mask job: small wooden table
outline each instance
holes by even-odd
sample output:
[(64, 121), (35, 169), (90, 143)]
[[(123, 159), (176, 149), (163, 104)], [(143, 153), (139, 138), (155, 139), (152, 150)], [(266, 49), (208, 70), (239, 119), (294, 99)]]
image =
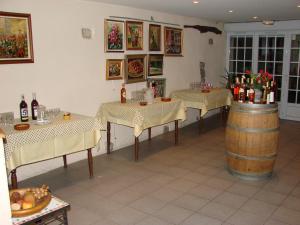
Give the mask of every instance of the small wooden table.
[(129, 101), (126, 103), (115, 102), (103, 103), (98, 110), (97, 117), (101, 120), (102, 124), (107, 124), (107, 154), (110, 154), (110, 131), (111, 123), (114, 123), (127, 126), (134, 128), (135, 143), (134, 152), (134, 158), (137, 162), (139, 155), (139, 136), (143, 130), (148, 129), (148, 136), (151, 140), (151, 127), (162, 125), (170, 122), (175, 121), (175, 144), (178, 144), (178, 120), (185, 120), (186, 116), (184, 106), (182, 101), (178, 99), (173, 99), (169, 102), (162, 102), (160, 98), (156, 98), (153, 103), (145, 106), (140, 106), (139, 102), (133, 101)]

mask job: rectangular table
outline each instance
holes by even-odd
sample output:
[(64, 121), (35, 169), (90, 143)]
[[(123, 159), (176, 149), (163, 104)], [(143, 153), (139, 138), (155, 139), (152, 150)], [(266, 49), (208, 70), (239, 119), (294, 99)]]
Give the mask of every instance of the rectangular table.
[(63, 120), (63, 115), (62, 113), (55, 117), (51, 123), (43, 125), (37, 125), (35, 121), (29, 121), (30, 126), (29, 130), (21, 131), (14, 130), (13, 126), (5, 126), (1, 127), (5, 133), (6, 137), (6, 141), (4, 145), (6, 163), (7, 171), (11, 173), (12, 188), (17, 188), (17, 182), (16, 169), (20, 166), (45, 160), (63, 156), (65, 169), (67, 166), (67, 160), (66, 155), (84, 150), (87, 150), (88, 154), (89, 170), (91, 178), (93, 175), (93, 166), (91, 149), (97, 144), (100, 138), (100, 132), (101, 126), (100, 121), (93, 117), (86, 116), (75, 114), (71, 114), (71, 120)]
[(139, 136), (143, 130), (148, 129), (149, 133), (149, 140), (151, 137), (151, 127), (157, 126), (171, 122), (175, 120), (175, 144), (179, 143), (178, 142), (178, 120), (185, 120), (186, 116), (185, 109), (184, 105), (182, 101), (178, 99), (173, 99), (169, 102), (162, 102), (160, 98), (156, 98), (153, 103), (145, 106), (140, 106), (139, 102), (133, 101), (129, 101), (126, 103), (115, 102), (103, 103), (100, 107), (98, 111), (97, 116), (100, 120), (102, 124), (107, 124), (107, 154), (111, 153), (110, 152), (110, 123), (114, 123), (134, 128), (133, 132), (135, 137), (134, 159), (138, 161), (139, 151)]

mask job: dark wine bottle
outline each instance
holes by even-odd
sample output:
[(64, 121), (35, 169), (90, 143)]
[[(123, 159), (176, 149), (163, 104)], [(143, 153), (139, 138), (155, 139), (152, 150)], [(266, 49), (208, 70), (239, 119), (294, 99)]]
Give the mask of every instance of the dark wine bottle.
[(31, 106), (32, 120), (37, 120), (37, 113), (38, 105), (39, 105), (37, 100), (36, 99), (36, 93), (33, 93), (32, 96), (33, 98), (31, 102)]
[(20, 109), (20, 116), (21, 122), (27, 122), (28, 120), (28, 110), (27, 103), (26, 103), (24, 95), (21, 96)]

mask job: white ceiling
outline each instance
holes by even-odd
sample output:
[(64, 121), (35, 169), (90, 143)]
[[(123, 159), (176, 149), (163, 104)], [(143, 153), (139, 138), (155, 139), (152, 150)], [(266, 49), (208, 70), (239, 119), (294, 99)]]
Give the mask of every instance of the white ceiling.
[[(297, 8), (297, 5), (300, 5), (300, 0), (199, 0), (199, 4), (193, 4), (191, 0), (91, 0), (98, 2), (103, 2), (111, 4), (115, 4), (151, 10), (164, 12), (181, 15), (201, 18), (213, 20), (221, 22), (247, 22), (267, 20), (293, 20), (300, 19), (300, 8)], [(259, 16), (257, 20), (253, 19), (254, 16)], [(229, 10), (233, 10), (233, 13), (228, 13)]]

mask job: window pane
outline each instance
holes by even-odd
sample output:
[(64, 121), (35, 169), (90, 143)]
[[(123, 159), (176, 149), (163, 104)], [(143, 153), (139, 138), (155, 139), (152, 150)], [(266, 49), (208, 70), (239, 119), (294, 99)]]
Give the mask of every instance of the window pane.
[(277, 45), (276, 43), (277, 48), (283, 48), (284, 46), (284, 37), (278, 37), (277, 40)]
[(246, 49), (246, 53), (245, 58), (247, 60), (252, 60), (252, 49)]
[(265, 70), (265, 63), (263, 62), (259, 62), (258, 65), (258, 71), (263, 70)]
[(229, 72), (236, 72), (236, 61), (230, 61), (229, 64)]
[(267, 58), (268, 61), (274, 61), (274, 49), (268, 49)]
[(252, 71), (252, 62), (245, 62), (245, 71), (248, 70)]
[(246, 47), (252, 47), (252, 37), (247, 37), (246, 40)]
[(277, 75), (281, 75), (282, 73), (283, 64), (281, 63), (275, 63), (275, 74)]
[(236, 47), (237, 45), (237, 38), (235, 37), (231, 37), (230, 42), (230, 47)]
[(277, 49), (276, 52), (276, 57), (275, 61), (283, 61), (283, 56), (284, 52), (283, 54), (283, 49)]
[(297, 77), (290, 77), (289, 80), (289, 89), (296, 89), (297, 85)]
[(237, 59), (240, 60), (244, 60), (244, 49), (238, 49), (238, 55)]
[(300, 91), (298, 91), (297, 104), (300, 104)]
[(298, 91), (300, 91), (300, 77), (298, 77)]
[(275, 80), (276, 82), (277, 88), (281, 88), (282, 86), (282, 77), (280, 76), (275, 76)]
[(288, 91), (288, 103), (295, 103), (296, 99), (296, 91)]
[(293, 49), (291, 50), (291, 54), (290, 61), (293, 62), (298, 62), (299, 58), (299, 49)]
[(266, 70), (267, 72), (273, 74), (274, 72), (274, 63), (267, 63)]
[(258, 56), (258, 60), (261, 61), (265, 61), (266, 59), (266, 50), (264, 49), (259, 49)]
[(231, 48), (230, 51), (230, 60), (235, 60), (236, 58), (236, 50), (237, 52), (236, 48)]
[(279, 102), (280, 102), (281, 98), (281, 89), (278, 89), (275, 97), (276, 97), (276, 101)]
[(244, 63), (240, 61), (238, 61), (237, 64), (237, 72), (244, 73)]
[(238, 47), (244, 47), (245, 45), (245, 38), (243, 37), (239, 37), (238, 40)]
[(300, 46), (300, 35), (292, 35), (292, 38), (291, 47), (295, 48), (299, 48)]
[(269, 37), (268, 40), (268, 47), (273, 48), (275, 47), (275, 37)]
[(289, 74), (292, 75), (297, 75), (298, 65), (298, 63), (290, 63), (290, 70)]
[(259, 40), (259, 47), (266, 47), (266, 38), (264, 37), (260, 37)]

